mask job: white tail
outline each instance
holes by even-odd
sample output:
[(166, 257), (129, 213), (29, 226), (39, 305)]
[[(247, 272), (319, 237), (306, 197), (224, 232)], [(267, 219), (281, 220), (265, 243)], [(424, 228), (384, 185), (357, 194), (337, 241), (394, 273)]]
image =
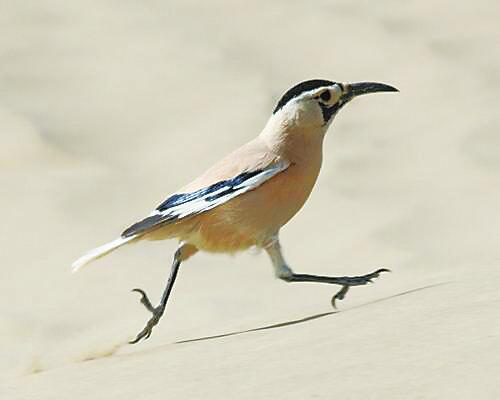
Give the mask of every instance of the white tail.
[(74, 273), (87, 264), (111, 252), (132, 240), (138, 236), (136, 235), (128, 237), (120, 237), (110, 242), (96, 248), (90, 251), (72, 263), (71, 268)]

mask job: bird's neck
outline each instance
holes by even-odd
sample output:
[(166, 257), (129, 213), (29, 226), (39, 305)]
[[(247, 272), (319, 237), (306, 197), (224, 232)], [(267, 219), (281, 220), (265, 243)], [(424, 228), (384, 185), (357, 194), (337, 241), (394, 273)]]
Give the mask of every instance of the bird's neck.
[(310, 165), (320, 167), (322, 158), (322, 147), (326, 129), (321, 128), (300, 127), (292, 123), (287, 123), (271, 118), (266, 125), (259, 137), (270, 148), (272, 152), (294, 164)]

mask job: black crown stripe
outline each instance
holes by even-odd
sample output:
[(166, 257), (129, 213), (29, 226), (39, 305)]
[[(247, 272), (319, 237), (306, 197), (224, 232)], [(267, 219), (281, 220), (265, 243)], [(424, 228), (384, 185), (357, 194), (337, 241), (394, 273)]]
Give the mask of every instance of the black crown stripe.
[(287, 91), (281, 98), (274, 109), (273, 114), (274, 114), (286, 105), (289, 101), (303, 93), (309, 91), (322, 87), (326, 86), (330, 86), (336, 83), (328, 80), (315, 79), (311, 80), (304, 81), (296, 85)]

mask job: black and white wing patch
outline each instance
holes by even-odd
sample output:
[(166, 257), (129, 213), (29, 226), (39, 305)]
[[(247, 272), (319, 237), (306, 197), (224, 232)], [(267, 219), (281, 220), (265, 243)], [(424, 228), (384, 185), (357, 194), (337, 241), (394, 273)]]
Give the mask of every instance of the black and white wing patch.
[(248, 172), (244, 172), (230, 179), (217, 182), (209, 186), (190, 193), (185, 193), (175, 194), (171, 196), (159, 205), (149, 216), (126, 229), (121, 236), (124, 238), (134, 236), (145, 232), (157, 226), (176, 221), (180, 219), (202, 213), (223, 204), (231, 199), (258, 187), (272, 177), (288, 168), (289, 162), (279, 162), (266, 168)]

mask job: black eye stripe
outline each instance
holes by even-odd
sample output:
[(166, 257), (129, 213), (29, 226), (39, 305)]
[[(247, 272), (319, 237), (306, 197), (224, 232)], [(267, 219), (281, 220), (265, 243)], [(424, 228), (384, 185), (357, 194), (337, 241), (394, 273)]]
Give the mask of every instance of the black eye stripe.
[(320, 97), (322, 101), (328, 102), (331, 98), (331, 94), (329, 90), (327, 90), (322, 93), (321, 93)]

